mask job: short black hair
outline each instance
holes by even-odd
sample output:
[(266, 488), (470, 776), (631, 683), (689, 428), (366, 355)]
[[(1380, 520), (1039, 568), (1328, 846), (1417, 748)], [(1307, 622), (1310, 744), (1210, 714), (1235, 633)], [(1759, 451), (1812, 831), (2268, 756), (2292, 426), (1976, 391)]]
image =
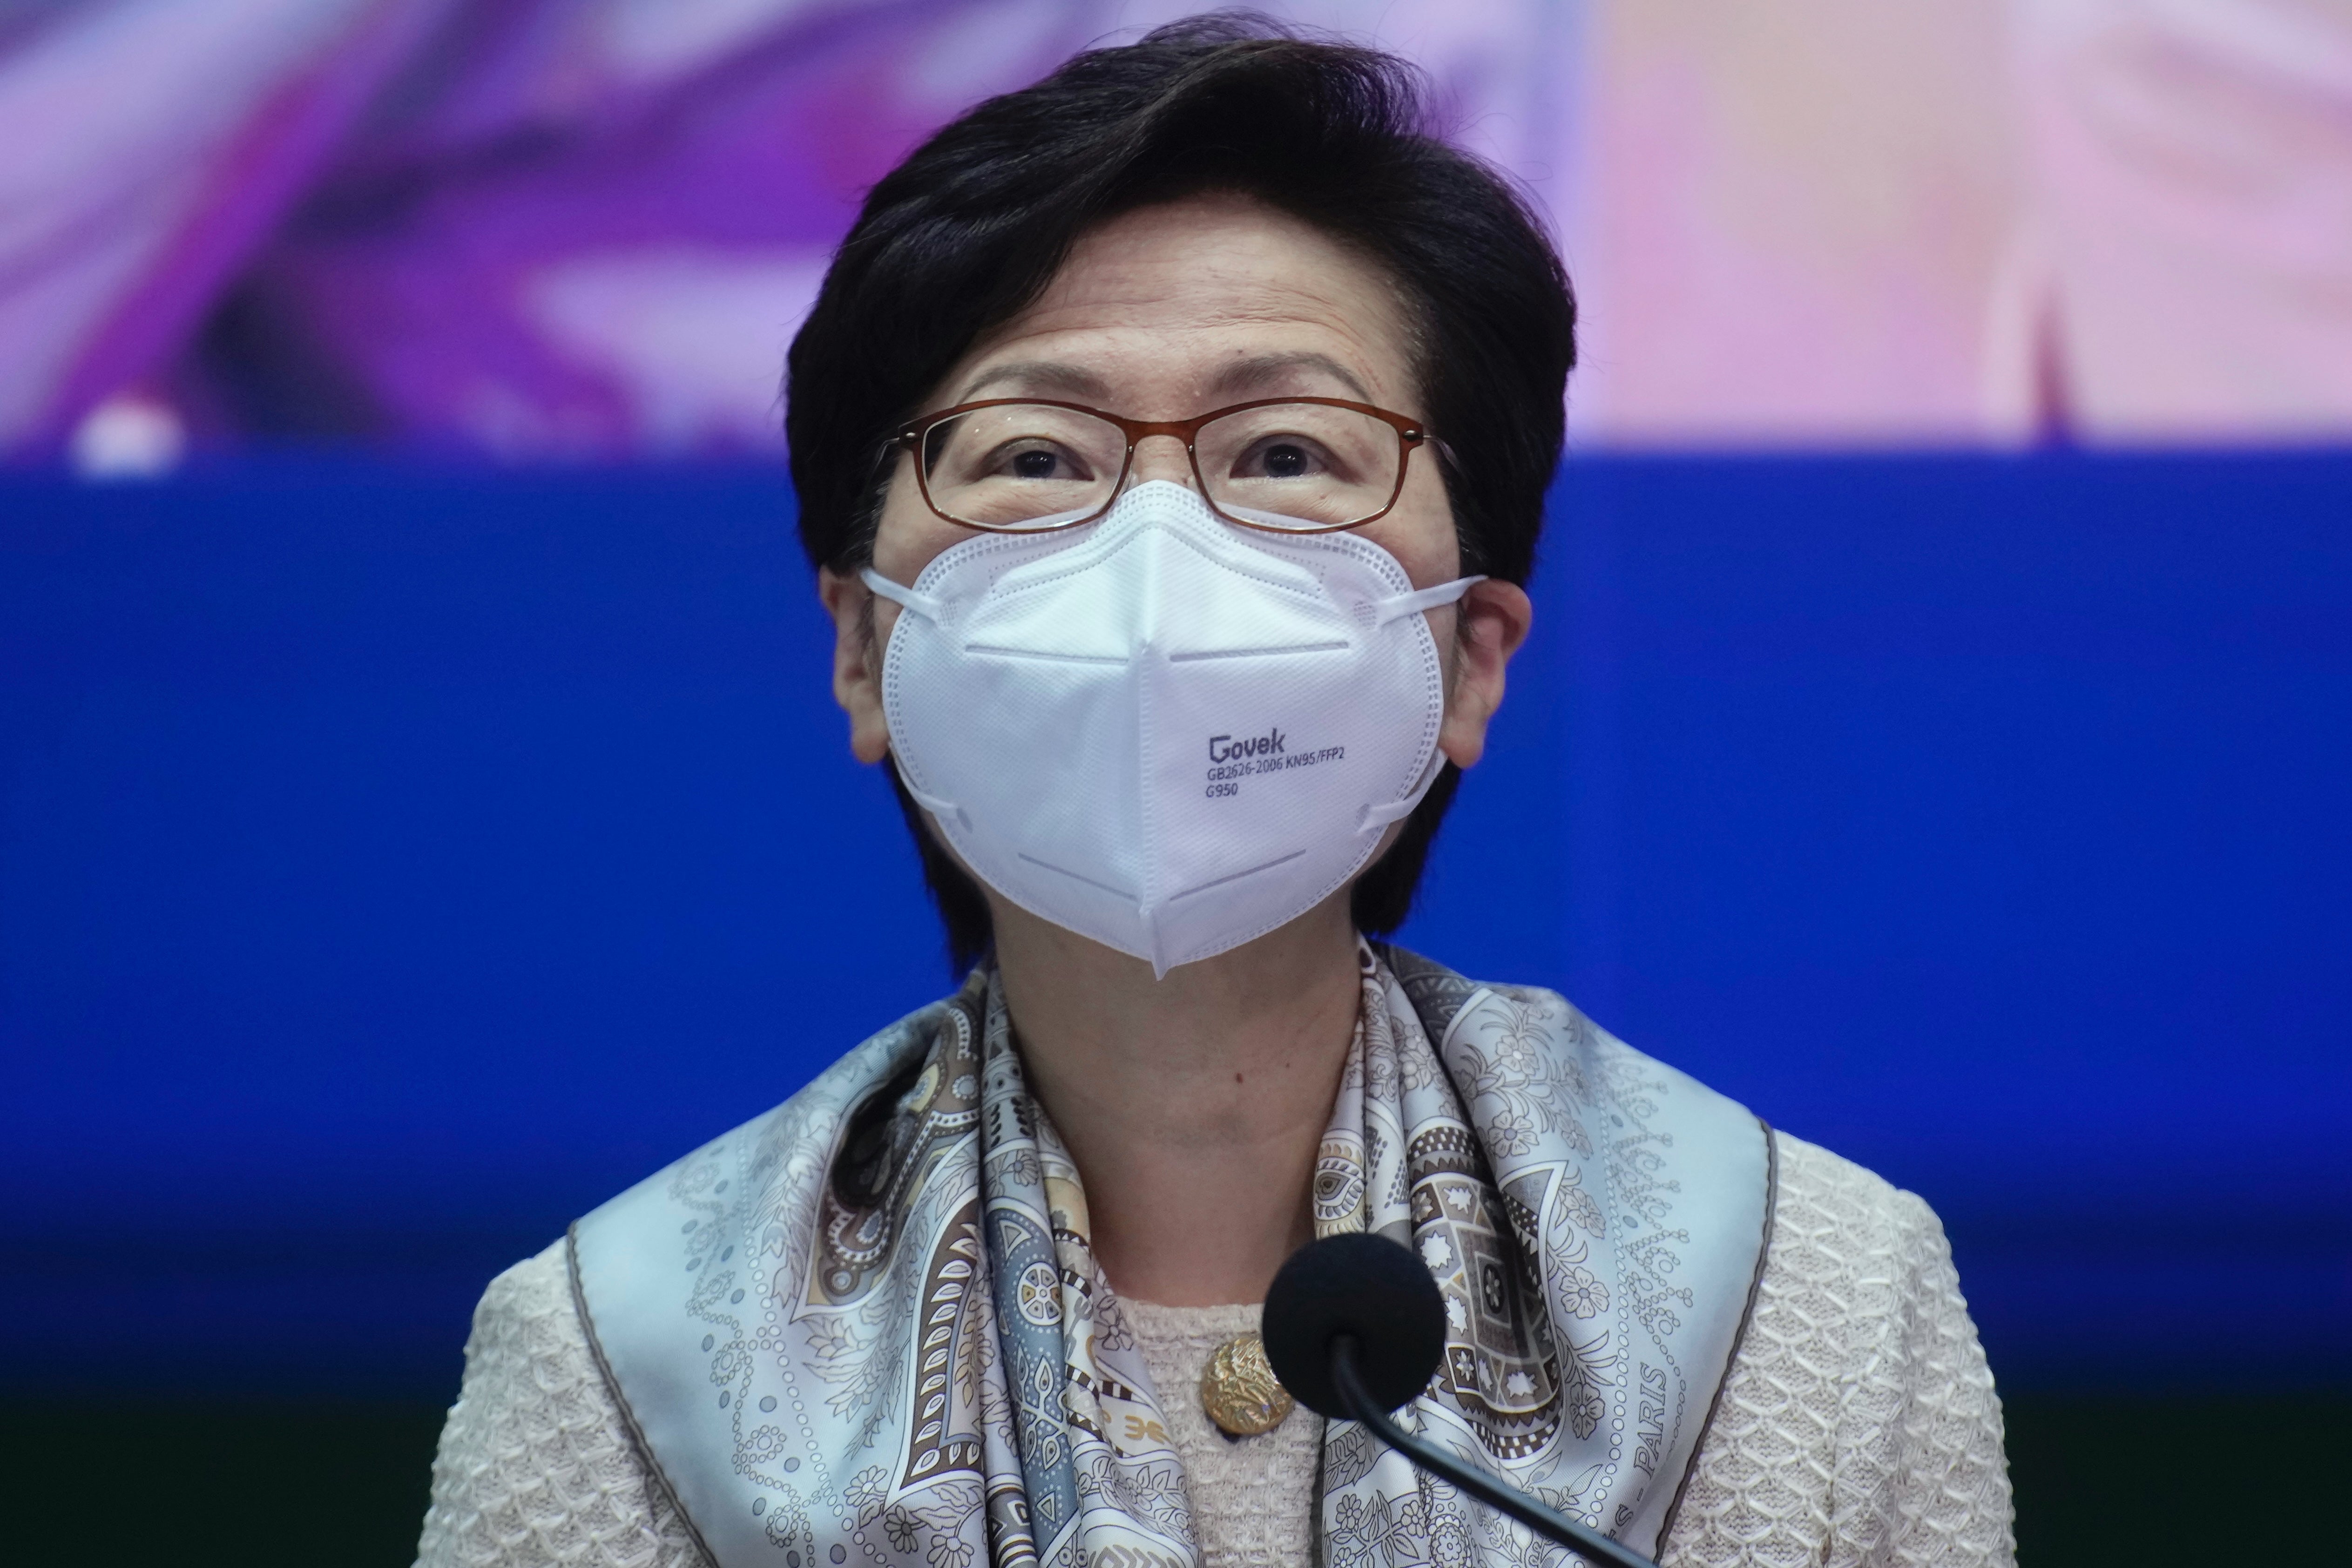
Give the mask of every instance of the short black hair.
[[(1574, 303), (1568, 279), (1542, 224), (1502, 174), (1433, 133), (1416, 68), (1381, 51), (1308, 37), (1259, 16), (1227, 13), (1175, 22), (1131, 44), (1083, 52), (1034, 86), (982, 102), (931, 137), (872, 189), (789, 353), (786, 426), (803, 545), (812, 563), (845, 573), (867, 563), (889, 472), (887, 444), (975, 340), (1032, 302), (1088, 228), (1137, 207), (1207, 191), (1242, 193), (1307, 222), (1382, 268), (1398, 285), (1409, 312), (1413, 364), (1460, 542), (1463, 569), (1524, 584), (1533, 569), (1545, 494), (1561, 451), (1565, 380), (1574, 362)], [(1355, 885), (1352, 911), (1360, 930), (1381, 935), (1402, 925), (1457, 776), (1449, 763), (1391, 847)], [(959, 968), (983, 953), (991, 940), (985, 899), (934, 842), (902, 785), (898, 790)]]

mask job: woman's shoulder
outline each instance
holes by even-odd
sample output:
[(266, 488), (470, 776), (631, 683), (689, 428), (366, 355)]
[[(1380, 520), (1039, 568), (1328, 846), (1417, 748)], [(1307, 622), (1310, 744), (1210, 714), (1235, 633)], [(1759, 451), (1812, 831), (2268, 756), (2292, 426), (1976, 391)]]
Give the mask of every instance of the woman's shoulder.
[(543, 1339), (550, 1344), (562, 1344), (577, 1339), (584, 1350), (576, 1308), (572, 1296), (565, 1257), (566, 1244), (561, 1239), (493, 1277), (477, 1305), (473, 1326), (477, 1342), (488, 1329), (503, 1339), (512, 1336)]
[(911, 1013), (847, 1052), (790, 1099), (739, 1125), (597, 1208), (562, 1240), (493, 1278), (476, 1307), (460, 1395), (446, 1424), (434, 1469), (432, 1501), (420, 1547), (419, 1568), (517, 1568), (560, 1562), (594, 1568), (688, 1568), (709, 1562), (643, 1451), (583, 1317), (581, 1293), (583, 1237), (600, 1237), (607, 1251), (640, 1249), (671, 1198), (723, 1191), (733, 1168), (758, 1177), (786, 1169), (806, 1183), (819, 1175), (854, 1111), (926, 1052), (950, 1004), (943, 1001)]
[(1969, 1357), (1982, 1364), (1942, 1223), (1924, 1198), (1817, 1144), (1775, 1131), (1771, 1219), (1751, 1334), (1778, 1329), (1827, 1349), (1832, 1341), (1845, 1357), (1940, 1373), (1943, 1361), (1920, 1336), (1962, 1338)]
[(561, 1432), (573, 1438), (601, 1432), (620, 1419), (590, 1348), (572, 1287), (565, 1241), (560, 1240), (494, 1277), (477, 1303), (466, 1351), (466, 1371), (458, 1405), (453, 1408), (444, 1447), (461, 1426), (488, 1439), (497, 1428), (525, 1419), (550, 1434)]
[(1775, 1184), (1774, 1240), (1834, 1249), (1922, 1249), (1948, 1255), (1940, 1221), (1924, 1198), (1826, 1149), (1777, 1129), (1773, 1132)]
[(1925, 1199), (1823, 1148), (1776, 1132), (1777, 1177), (1770, 1241), (1751, 1322), (1734, 1367), (1741, 1390), (1795, 1394), (1813, 1376), (1824, 1377), (1823, 1395), (1833, 1384), (1846, 1473), (1968, 1475), (1979, 1506), (1966, 1511), (1988, 1552), (2005, 1542), (2008, 1494), (2000, 1460), (2001, 1409), (1942, 1224)]
[(1940, 1222), (1924, 1198), (1824, 1148), (1763, 1124), (1749, 1110), (1674, 1066), (1622, 1040), (1558, 992), (1531, 985), (1472, 982), (1399, 949), (1388, 954), (1402, 976), (1427, 994), (1451, 982), (1443, 1024), (1481, 996), (1494, 996), (1549, 1026), (1502, 1031), (1513, 1045), (1557, 1058), (1551, 1070), (1566, 1075), (1570, 1094), (1580, 1101), (1601, 1096), (1656, 1110), (1663, 1100), (1680, 1100), (1697, 1129), (1720, 1133), (1739, 1126), (1763, 1138), (1771, 1216), (1766, 1272), (1879, 1267), (1896, 1260), (1906, 1277), (1922, 1277), (1949, 1267), (1949, 1249)]
[(1942, 1223), (1925, 1199), (1820, 1146), (1776, 1130), (1771, 1223), (1759, 1299), (1779, 1304), (1783, 1321), (1804, 1325), (1809, 1335), (1833, 1330), (1853, 1353), (1866, 1356), (1895, 1351), (1899, 1361), (1939, 1368), (1948, 1358), (1922, 1341), (1952, 1340), (1965, 1344), (1948, 1346), (1980, 1366), (1982, 1360)]
[(596, 1568), (697, 1568), (706, 1561), (639, 1452), (625, 1415), (595, 1362), (572, 1293), (565, 1243), (560, 1241), (494, 1278), (476, 1307), (459, 1398), (448, 1414), (433, 1468), (431, 1501), (419, 1546), (419, 1568), (517, 1568), (560, 1562)]
[(1857, 1164), (1803, 1140), (1774, 1132), (1774, 1202), (1769, 1243), (1748, 1316), (1661, 1560), (1672, 1568), (1765, 1561), (1858, 1561), (1944, 1568), (2007, 1568), (2015, 1562), (2000, 1402), (1958, 1285), (1941, 1224), (1924, 1200)]

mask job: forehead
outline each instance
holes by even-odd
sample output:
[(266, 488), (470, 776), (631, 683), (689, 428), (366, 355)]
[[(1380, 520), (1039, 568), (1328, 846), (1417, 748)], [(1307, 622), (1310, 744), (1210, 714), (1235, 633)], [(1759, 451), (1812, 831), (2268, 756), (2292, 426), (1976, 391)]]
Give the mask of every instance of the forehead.
[(1182, 417), (1218, 402), (1290, 393), (1349, 396), (1417, 414), (1404, 313), (1392, 281), (1381, 268), (1310, 225), (1247, 197), (1214, 194), (1140, 208), (1087, 231), (1036, 301), (982, 339), (939, 387), (933, 407), (984, 396), (1033, 395), (1094, 401), (1136, 417)]

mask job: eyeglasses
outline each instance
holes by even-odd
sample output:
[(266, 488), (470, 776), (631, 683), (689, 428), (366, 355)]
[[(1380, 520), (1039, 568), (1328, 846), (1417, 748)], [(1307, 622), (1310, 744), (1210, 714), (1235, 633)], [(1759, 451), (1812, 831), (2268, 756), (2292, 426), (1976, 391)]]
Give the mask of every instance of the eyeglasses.
[(1334, 531), (1366, 524), (1388, 513), (1401, 493), (1411, 452), (1431, 437), (1419, 421), (1365, 404), (1317, 396), (1244, 402), (1179, 422), (1134, 421), (1073, 403), (992, 398), (928, 415), (897, 434), (890, 445), (910, 451), (922, 497), (935, 514), (963, 526), (999, 531), (1044, 531), (1077, 526), (1103, 516), (1119, 495), (1141, 439), (1167, 435), (1183, 442), (1204, 500), (1217, 514), (1241, 526), (1294, 533)]

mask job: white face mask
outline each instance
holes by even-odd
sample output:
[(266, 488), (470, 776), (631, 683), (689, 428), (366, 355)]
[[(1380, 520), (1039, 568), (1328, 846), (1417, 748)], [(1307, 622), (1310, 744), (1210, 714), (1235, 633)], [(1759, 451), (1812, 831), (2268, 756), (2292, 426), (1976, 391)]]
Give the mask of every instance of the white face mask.
[(1057, 533), (983, 533), (945, 551), (907, 588), (866, 570), (866, 585), (906, 608), (890, 637), (883, 668), (884, 710), (900, 776), (968, 866), (1005, 898), (1042, 918), (1151, 963), (1156, 973), (1237, 947), (1300, 916), (1349, 881), (1436, 777), (1445, 693), (1438, 651), (1423, 611), (1460, 598), (1476, 576), (1416, 591), (1395, 557), (1354, 533), (1282, 535), (1226, 524), (1188, 487), (1153, 480), (1126, 492), (1100, 522)]

